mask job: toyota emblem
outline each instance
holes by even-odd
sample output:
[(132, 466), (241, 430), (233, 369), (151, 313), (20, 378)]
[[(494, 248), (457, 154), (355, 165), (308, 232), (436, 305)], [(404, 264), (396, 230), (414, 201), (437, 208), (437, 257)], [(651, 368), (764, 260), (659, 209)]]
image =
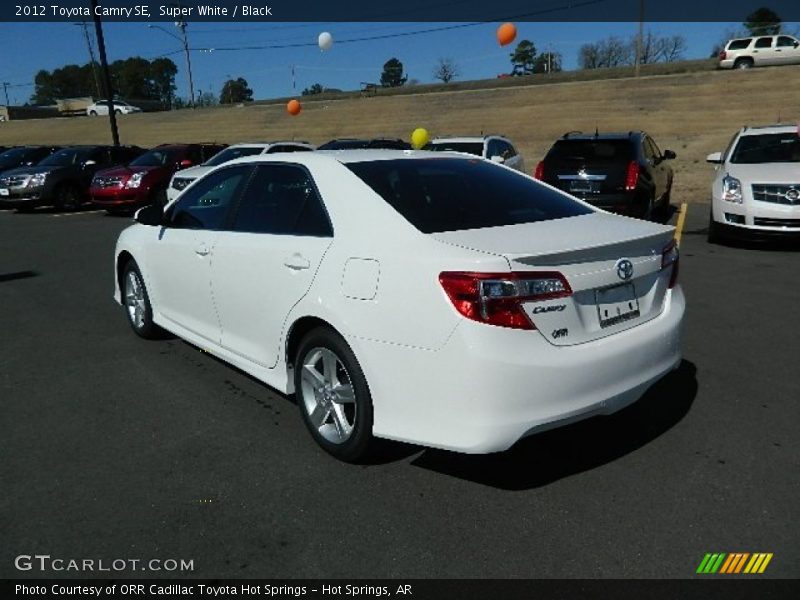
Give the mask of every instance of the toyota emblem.
[(791, 203), (796, 203), (800, 198), (800, 190), (794, 188), (790, 188), (785, 194), (785, 198)]
[(617, 274), (620, 279), (624, 281), (631, 279), (634, 269), (633, 264), (630, 260), (626, 259), (621, 259), (617, 261), (615, 266)]

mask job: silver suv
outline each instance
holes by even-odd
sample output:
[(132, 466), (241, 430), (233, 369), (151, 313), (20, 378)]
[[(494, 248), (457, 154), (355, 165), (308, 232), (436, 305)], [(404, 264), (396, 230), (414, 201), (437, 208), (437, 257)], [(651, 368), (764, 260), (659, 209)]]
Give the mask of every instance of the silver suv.
[(800, 41), (790, 35), (772, 35), (766, 36), (744, 38), (730, 40), (719, 54), (719, 68), (730, 69), (730, 68), (745, 69), (757, 66), (766, 66), (796, 64), (800, 64)]

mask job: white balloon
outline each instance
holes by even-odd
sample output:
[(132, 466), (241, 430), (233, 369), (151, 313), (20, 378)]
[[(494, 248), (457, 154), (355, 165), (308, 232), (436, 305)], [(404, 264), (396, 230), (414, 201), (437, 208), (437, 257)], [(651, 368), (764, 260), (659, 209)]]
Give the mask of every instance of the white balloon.
[(332, 47), (333, 43), (333, 39), (332, 35), (328, 32), (324, 32), (319, 35), (318, 40), (318, 44), (321, 50), (326, 51)]

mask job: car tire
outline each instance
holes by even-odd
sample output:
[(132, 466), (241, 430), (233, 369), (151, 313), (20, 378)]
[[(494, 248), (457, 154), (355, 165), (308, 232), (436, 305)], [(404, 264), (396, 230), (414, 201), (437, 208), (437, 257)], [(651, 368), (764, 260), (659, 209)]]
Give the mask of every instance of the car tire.
[(96, 116), (98, 115), (97, 111), (93, 110), (92, 109), (89, 113), (90, 116)]
[(723, 237), (720, 225), (714, 220), (713, 215), (713, 209), (711, 209), (709, 213), (709, 222), (707, 235), (707, 239), (708, 243), (713, 244), (717, 244), (722, 243)]
[(734, 66), (735, 69), (749, 69), (753, 67), (755, 62), (750, 58), (742, 58), (735, 61)]
[(138, 266), (134, 260), (130, 260), (124, 268), (120, 286), (121, 296), (127, 319), (135, 334), (145, 339), (158, 339), (163, 331), (153, 322), (153, 315), (148, 293)]
[(72, 183), (64, 183), (58, 187), (55, 193), (55, 208), (58, 210), (66, 210), (73, 211), (79, 209), (82, 203), (80, 189)]
[(315, 441), (328, 453), (340, 460), (353, 463), (362, 461), (369, 453), (374, 443), (372, 435), (373, 411), (371, 396), (363, 371), (351, 348), (340, 334), (327, 327), (320, 327), (309, 332), (301, 341), (294, 361), (294, 380), (297, 402), (303, 420)]

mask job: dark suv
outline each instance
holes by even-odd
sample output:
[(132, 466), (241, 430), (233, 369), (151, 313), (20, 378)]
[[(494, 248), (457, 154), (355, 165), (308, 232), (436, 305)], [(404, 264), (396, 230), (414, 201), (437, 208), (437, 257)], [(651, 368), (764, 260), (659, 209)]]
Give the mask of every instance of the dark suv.
[(584, 134), (580, 132), (567, 133), (555, 143), (543, 160), (537, 166), (533, 176), (547, 183), (600, 208), (617, 213), (646, 219), (653, 218), (658, 209), (668, 209), (673, 179), (673, 171), (668, 161), (675, 158), (676, 154), (670, 150), (661, 151), (651, 137), (643, 131), (626, 133)]
[(135, 208), (150, 204), (165, 205), (167, 200), (167, 187), (173, 174), (182, 169), (201, 164), (226, 147), (226, 145), (211, 143), (199, 143), (195, 144), (167, 144), (158, 146), (140, 156), (126, 166), (98, 172), (92, 182), (90, 192), (93, 204), (106, 210), (110, 213), (119, 213), (128, 212)]
[(63, 148), (48, 156), (33, 166), (20, 167), (6, 172), (0, 177), (0, 189), (5, 189), (6, 193), (0, 192), (0, 206), (16, 208), (21, 211), (30, 210), (38, 206), (54, 206), (60, 210), (75, 210), (88, 199), (90, 183), (97, 170), (122, 164), (126, 164), (144, 152), (143, 149), (133, 146), (112, 147), (105, 146), (75, 146)]

